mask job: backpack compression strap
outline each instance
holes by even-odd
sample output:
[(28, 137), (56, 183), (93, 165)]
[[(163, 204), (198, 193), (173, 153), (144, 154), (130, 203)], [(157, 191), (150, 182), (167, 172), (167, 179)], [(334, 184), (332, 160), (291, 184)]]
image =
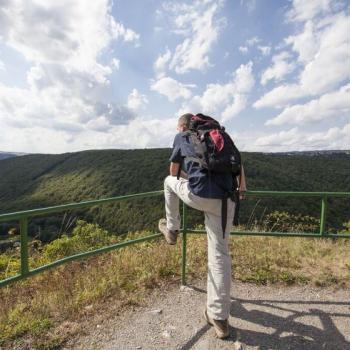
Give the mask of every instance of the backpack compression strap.
[(225, 198), (222, 199), (222, 205), (221, 212), (222, 222), (223, 238), (225, 238), (225, 233), (227, 221), (227, 204), (228, 198), (226, 195)]
[(234, 181), (236, 189), (234, 192), (234, 197), (235, 207), (233, 223), (234, 226), (238, 226), (239, 222), (240, 201), (240, 195), (239, 191), (241, 183), (242, 171), (242, 166), (240, 169), (239, 182), (235, 176), (233, 180)]

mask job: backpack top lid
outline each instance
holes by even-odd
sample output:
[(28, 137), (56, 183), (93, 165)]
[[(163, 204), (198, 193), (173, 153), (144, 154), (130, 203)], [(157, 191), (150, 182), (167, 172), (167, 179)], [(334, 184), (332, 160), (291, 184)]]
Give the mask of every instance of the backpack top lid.
[(218, 121), (209, 116), (204, 115), (200, 113), (199, 114), (193, 115), (190, 122), (189, 129), (192, 131), (206, 130), (215, 129), (221, 129), (221, 127)]

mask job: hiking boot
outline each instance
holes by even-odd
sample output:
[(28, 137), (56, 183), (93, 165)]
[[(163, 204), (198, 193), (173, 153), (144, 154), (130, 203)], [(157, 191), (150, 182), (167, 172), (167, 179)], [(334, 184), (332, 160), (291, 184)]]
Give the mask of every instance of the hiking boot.
[(159, 230), (164, 236), (167, 243), (172, 245), (176, 244), (177, 238), (177, 236), (179, 232), (178, 230), (169, 230), (167, 227), (167, 222), (165, 218), (161, 219), (160, 218), (158, 226)]
[(207, 310), (204, 310), (204, 316), (208, 324), (214, 326), (215, 331), (218, 338), (220, 339), (224, 339), (228, 337), (229, 337), (229, 327), (228, 320), (216, 320), (209, 317), (207, 313)]

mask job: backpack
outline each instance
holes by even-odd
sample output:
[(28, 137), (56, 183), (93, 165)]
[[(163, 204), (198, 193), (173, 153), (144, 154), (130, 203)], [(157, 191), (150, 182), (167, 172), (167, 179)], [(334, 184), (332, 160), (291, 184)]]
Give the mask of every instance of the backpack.
[(189, 129), (191, 139), (195, 152), (195, 157), (191, 157), (192, 160), (200, 164), (203, 169), (207, 169), (209, 173), (228, 173), (235, 177), (240, 175), (241, 171), (241, 155), (231, 138), (226, 132), (224, 127), (220, 126), (219, 122), (208, 116), (201, 114), (197, 114), (191, 118)]
[[(198, 163), (202, 169), (208, 172), (208, 176), (214, 173), (229, 174), (233, 177), (233, 188), (229, 191), (225, 190), (226, 196), (222, 200), (222, 223), (223, 235), (225, 236), (226, 223), (227, 219), (227, 201), (230, 197), (236, 204), (233, 225), (238, 225), (239, 203), (239, 198), (237, 176), (241, 176), (241, 155), (231, 138), (226, 132), (224, 127), (220, 126), (219, 122), (212, 118), (202, 114), (192, 115), (188, 132), (195, 151), (195, 155), (184, 157), (188, 160)], [(217, 183), (216, 185), (221, 188)]]

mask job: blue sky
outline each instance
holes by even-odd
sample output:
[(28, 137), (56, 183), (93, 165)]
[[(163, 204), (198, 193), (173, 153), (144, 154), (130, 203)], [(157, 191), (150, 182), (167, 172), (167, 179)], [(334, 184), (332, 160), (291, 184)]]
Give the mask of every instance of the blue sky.
[(0, 6), (0, 151), (58, 153), (88, 149), (169, 147), (176, 131), (176, 118), (184, 112), (209, 114), (219, 120), (231, 134), (239, 148), (245, 151), (263, 151), (267, 152), (330, 149), (350, 149), (350, 2), (345, 0), (263, 0), (212, 0), (190, 1), (131, 0), (127, 1), (89, 0), (64, 1), (34, 0), (2, 0)]

